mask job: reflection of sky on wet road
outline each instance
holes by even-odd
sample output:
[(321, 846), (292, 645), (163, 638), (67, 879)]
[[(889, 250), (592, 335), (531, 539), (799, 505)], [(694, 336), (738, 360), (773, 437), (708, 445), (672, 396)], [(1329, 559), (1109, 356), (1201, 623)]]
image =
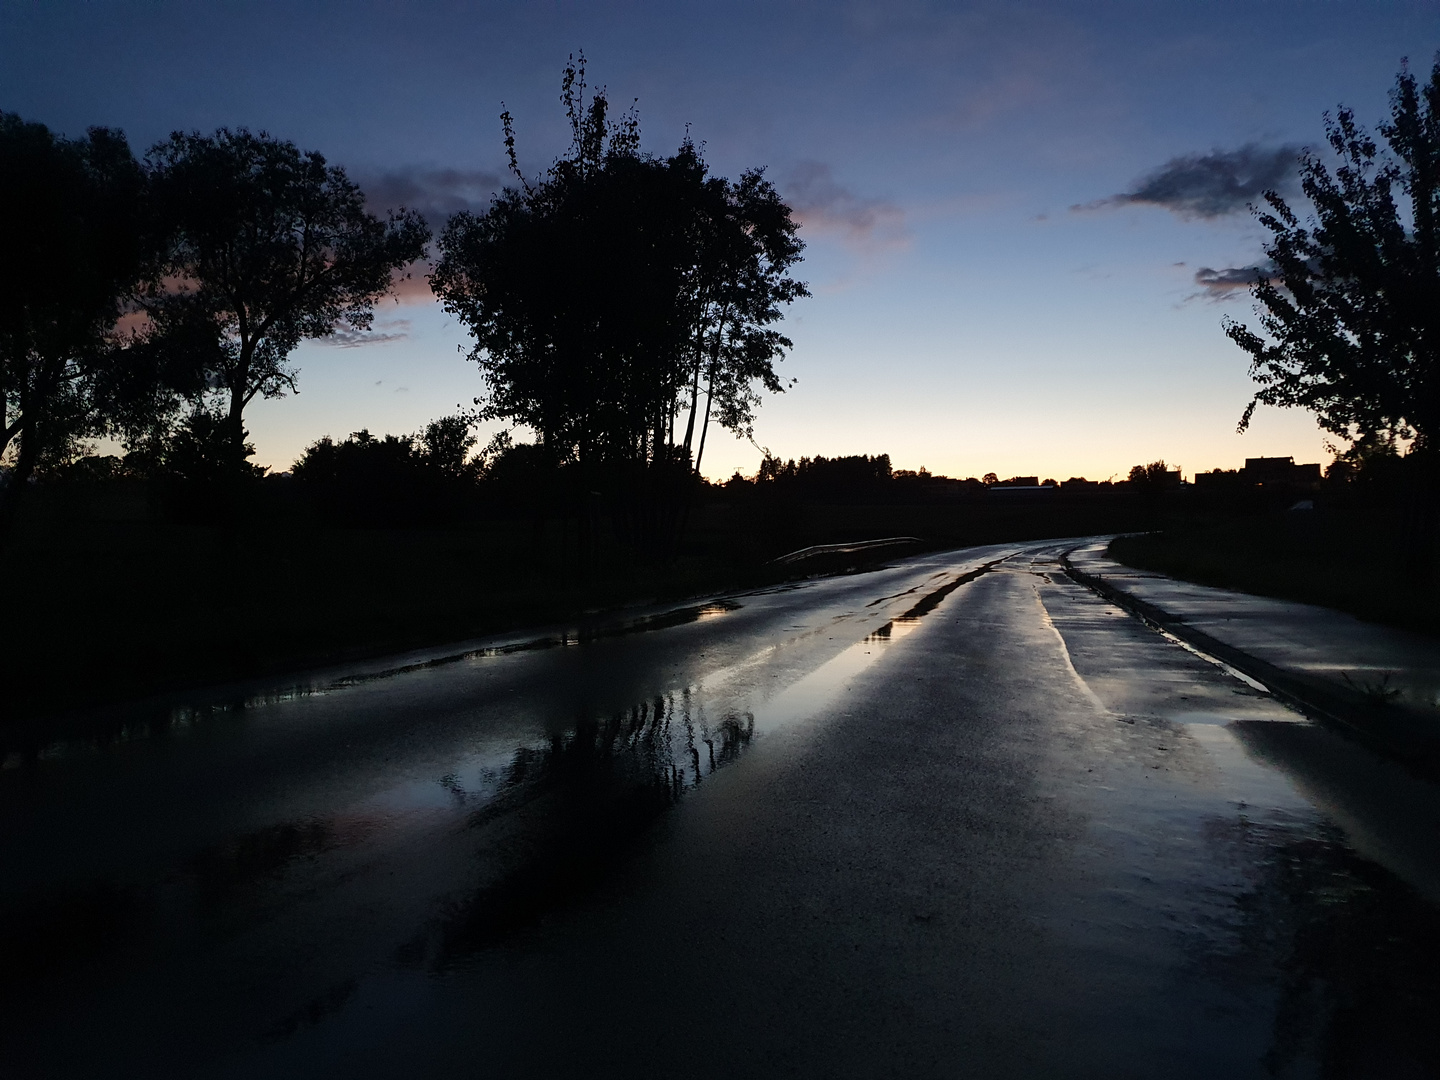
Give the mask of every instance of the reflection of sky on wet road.
[(967, 551), (592, 627), (376, 665), (359, 677), (317, 676), (290, 690), (247, 689), (133, 713), (123, 727), (105, 716), (64, 744), (14, 749), (0, 778), (0, 851), (10, 872), (0, 885), (9, 973), (0, 986), (13, 1022), (0, 1037), (0, 1063), (45, 1076), (100, 1070), (109, 1075), (390, 1075), (490, 1065), (501, 1075), (652, 1072), (704, 1045), (686, 1073), (938, 1074), (965, 1063), (982, 1075), (1167, 1074), (1175, 1075), (1352, 1074), (1365, 1060), (1430, 1069), (1436, 1038), (1409, 1018), (1439, 1002), (1434, 788), (1288, 712), (1268, 696), (1121, 614), (1059, 573), (1057, 545)]

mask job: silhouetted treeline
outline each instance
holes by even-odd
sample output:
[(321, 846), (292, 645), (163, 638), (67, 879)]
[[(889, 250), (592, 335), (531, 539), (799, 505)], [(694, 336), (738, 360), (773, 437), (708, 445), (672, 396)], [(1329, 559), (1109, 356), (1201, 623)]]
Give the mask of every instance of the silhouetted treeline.
[[(774, 368), (792, 343), (774, 328), (787, 304), (809, 293), (790, 273), (803, 250), (790, 209), (758, 168), (732, 180), (711, 175), (699, 147), (687, 138), (669, 157), (643, 152), (635, 111), (613, 120), (605, 93), (588, 91), (583, 57), (565, 67), (561, 89), (573, 143), (540, 177), (521, 172), (510, 115), (500, 118), (514, 182), (482, 213), (455, 214), (440, 232), (430, 285), (471, 333), (483, 388), (472, 420), (499, 420), (534, 433), (533, 446), (501, 447), (474, 468), (430, 444), (433, 429), (414, 437), (355, 435), (314, 444), (296, 468), (293, 486), (328, 519), (349, 524), (456, 519), (484, 488), (493, 502), (570, 519), (588, 537), (598, 512), (647, 551), (673, 547), (699, 478), (710, 423), (750, 436), (761, 390), (785, 390)], [(403, 207), (382, 219), (369, 211), (359, 187), (317, 153), (245, 128), (170, 135), (137, 160), (120, 132), (97, 128), (75, 140), (5, 113), (0, 116), (0, 201), (25, 211), (4, 218), (5, 278), (0, 304), (0, 530), (36, 477), (89, 472), (146, 481), (168, 512), (205, 519), (251, 512), (263, 494), (243, 418), (251, 401), (295, 392), (298, 373), (289, 357), (301, 340), (370, 327), (374, 303), (426, 249), (431, 227)], [(79, 465), (87, 441), (106, 436), (123, 445), (123, 463)]]
[(301, 340), (329, 335), (339, 326), (367, 329), (375, 300), (391, 289), (392, 276), (421, 255), (431, 234), (420, 216), (401, 210), (383, 220), (367, 211), (360, 189), (320, 155), (264, 134), (223, 128), (210, 135), (177, 132), (137, 160), (121, 132), (93, 127), (83, 138), (69, 139), (12, 114), (0, 114), (0, 201), (10, 208), (3, 221), (4, 277), (0, 284), (0, 461), (5, 467), (0, 502), (1, 526), (38, 470), (62, 468), (79, 456), (88, 438), (117, 438), (136, 459), (131, 468), (210, 488), (214, 498), (255, 478), (243, 411), (257, 397), (279, 397), (295, 389), (297, 373), (288, 358)]
[(310, 446), (292, 468), (292, 483), (325, 519), (340, 525), (425, 525), (458, 521), (475, 512), (484, 462), (469, 455), (476, 442), (464, 417), (449, 417), (434, 421), (417, 435), (375, 437), (365, 429), (338, 443), (326, 436)]
[(888, 453), (874, 456), (860, 455), (832, 458), (820, 455), (784, 462), (768, 454), (761, 462), (755, 480), (760, 485), (778, 485), (795, 490), (826, 494), (855, 493), (888, 485), (894, 476)]

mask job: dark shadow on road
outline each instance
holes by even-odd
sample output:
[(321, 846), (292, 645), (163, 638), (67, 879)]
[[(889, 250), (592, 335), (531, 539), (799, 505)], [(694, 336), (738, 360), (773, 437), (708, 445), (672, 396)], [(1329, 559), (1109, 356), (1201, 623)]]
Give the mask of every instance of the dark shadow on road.
[(1307, 835), (1283, 825), (1264, 824), (1242, 818), (1211, 822), (1206, 841), (1224, 850), (1241, 868), (1250, 885), (1235, 898), (1232, 948), (1207, 954), (1201, 964), (1222, 981), (1273, 983), (1277, 991), (1272, 1042), (1262, 1062), (1272, 1077), (1403, 1078), (1440, 1076), (1440, 911), (1394, 874), (1352, 851), (1332, 825)]

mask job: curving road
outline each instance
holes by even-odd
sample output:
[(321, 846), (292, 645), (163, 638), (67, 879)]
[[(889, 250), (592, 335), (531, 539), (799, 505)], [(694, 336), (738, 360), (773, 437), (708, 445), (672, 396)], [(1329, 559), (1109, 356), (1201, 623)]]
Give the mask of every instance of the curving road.
[(1439, 800), (1432, 785), (1285, 710), (1264, 692), (1129, 617), (1060, 573), (1059, 555), (1083, 541), (1050, 542), (927, 555), (881, 569), (515, 641), (501, 641), (160, 708), (130, 718), (124, 738), (9, 755), (0, 771), (0, 1077), (731, 1076), (1426, 1076), (1440, 1074)]

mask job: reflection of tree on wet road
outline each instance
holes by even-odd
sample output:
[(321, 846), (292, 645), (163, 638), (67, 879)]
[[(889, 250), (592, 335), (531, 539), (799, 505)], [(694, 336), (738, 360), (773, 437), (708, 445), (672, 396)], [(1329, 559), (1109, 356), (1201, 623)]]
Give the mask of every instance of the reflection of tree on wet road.
[(528, 805), (538, 824), (497, 863), (495, 878), (448, 908), (438, 928), (431, 927), (406, 946), (407, 958), (439, 970), (474, 950), (504, 941), (508, 936), (582, 895), (685, 790), (737, 759), (754, 734), (754, 716), (725, 715), (713, 727), (703, 718), (692, 718), (688, 687), (679, 700), (661, 696), (601, 720), (582, 718), (570, 733), (554, 735), (548, 747), (518, 749), (504, 784), (504, 794), (471, 814), (467, 822), (476, 832)]
[(46, 749), (0, 773), (0, 855), (17, 873), (0, 885), (8, 956), (0, 1063), (28, 1075), (425, 1075), (442, 1069), (542, 1075), (1432, 1075), (1440, 1066), (1431, 1017), (1440, 999), (1434, 788), (1338, 739), (1128, 617), (1059, 573), (1060, 544), (926, 556), (880, 571), (764, 593), (622, 634), (558, 635), (556, 648), (494, 648), (382, 678), (269, 696), (240, 711), (195, 709), (143, 739)]

